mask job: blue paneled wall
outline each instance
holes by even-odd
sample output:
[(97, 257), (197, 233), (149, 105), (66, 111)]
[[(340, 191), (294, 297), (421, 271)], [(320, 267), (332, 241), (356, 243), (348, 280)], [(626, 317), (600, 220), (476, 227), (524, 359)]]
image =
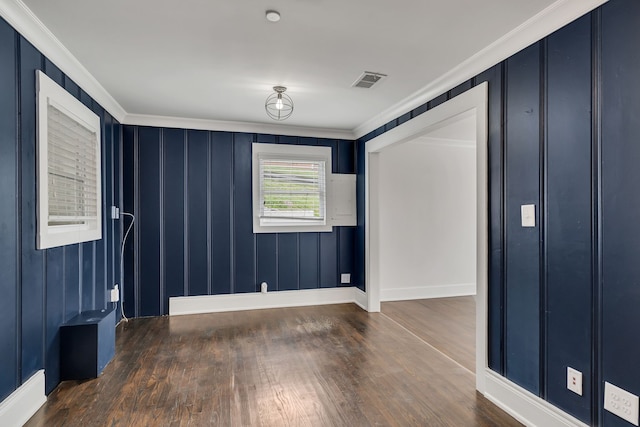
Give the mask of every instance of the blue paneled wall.
[[(365, 143), (481, 82), (489, 82), (489, 362), (490, 368), (583, 421), (592, 425), (623, 426), (630, 424), (602, 409), (604, 381), (609, 381), (639, 396), (640, 392), (640, 342), (635, 338), (640, 327), (640, 221), (640, 57), (635, 50), (640, 37), (640, 2), (633, 0), (611, 0), (600, 8), (448, 92), (357, 140), (358, 166), (363, 167)], [(565, 389), (567, 366), (583, 372), (583, 397)], [(538, 225), (534, 228), (520, 227), (520, 206), (524, 204), (535, 204)], [(364, 275), (364, 219), (360, 218), (356, 242), (358, 275)], [(360, 168), (358, 188), (363, 191), (364, 177)], [(359, 206), (364, 206), (364, 195), (359, 193)]]
[(2, 367), (0, 378), (0, 402), (37, 371), (44, 368), (48, 393), (59, 383), (59, 326), (82, 310), (107, 308), (106, 290), (118, 281), (120, 228), (118, 223), (107, 219), (105, 208), (103, 219), (103, 240), (45, 250), (36, 250), (36, 111), (35, 70), (41, 70), (90, 108), (101, 118), (102, 135), (103, 202), (106, 207), (119, 202), (119, 161), (120, 125), (54, 65), (8, 25), (5, 21), (0, 20), (0, 199), (0, 313), (0, 363)]
[(252, 234), (252, 197), (251, 146), (253, 142), (328, 146), (332, 148), (333, 173), (355, 173), (355, 141), (222, 132), (130, 126), (124, 126), (124, 209), (137, 215), (132, 242), (127, 244), (125, 263), (126, 268), (125, 313), (131, 316), (154, 316), (167, 314), (169, 297), (257, 292), (262, 281), (269, 283), (269, 290), (293, 290), (340, 286), (340, 273), (354, 273), (354, 259), (355, 227), (335, 227), (332, 233), (306, 233)]

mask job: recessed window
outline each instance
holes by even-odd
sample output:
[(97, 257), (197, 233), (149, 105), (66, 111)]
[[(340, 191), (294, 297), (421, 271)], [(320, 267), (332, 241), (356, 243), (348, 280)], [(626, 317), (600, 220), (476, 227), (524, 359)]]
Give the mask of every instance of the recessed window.
[(41, 249), (101, 239), (101, 217), (100, 118), (43, 73), (37, 70), (38, 101), (38, 235), (37, 248)]
[(254, 233), (285, 232), (306, 232), (331, 231), (332, 227), (327, 222), (327, 194), (328, 178), (331, 172), (331, 148), (327, 147), (263, 144), (253, 144), (253, 185)]

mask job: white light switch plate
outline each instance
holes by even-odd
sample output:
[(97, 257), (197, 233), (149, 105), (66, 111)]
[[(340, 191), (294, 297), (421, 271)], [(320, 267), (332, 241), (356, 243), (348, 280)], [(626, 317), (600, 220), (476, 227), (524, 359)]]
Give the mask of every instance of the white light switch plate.
[(521, 217), (522, 227), (536, 227), (535, 212), (535, 204), (530, 204), (528, 205), (521, 205)]
[(579, 371), (570, 367), (567, 367), (567, 389), (568, 389), (581, 396), (583, 395), (582, 378), (582, 373)]
[(605, 382), (604, 399), (604, 409), (637, 426), (638, 426), (639, 400), (637, 396), (626, 391), (612, 384)]
[(351, 280), (350, 273), (345, 273), (341, 274), (341, 284), (349, 284)]

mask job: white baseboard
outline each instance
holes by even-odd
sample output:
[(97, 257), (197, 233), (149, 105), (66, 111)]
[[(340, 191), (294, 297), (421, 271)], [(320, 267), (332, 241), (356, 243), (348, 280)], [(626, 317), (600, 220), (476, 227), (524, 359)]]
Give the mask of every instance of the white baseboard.
[(393, 289), (381, 289), (380, 301), (396, 301), (420, 299), (442, 298), (449, 297), (468, 296), (476, 294), (476, 286), (474, 282), (467, 284), (459, 284), (432, 286), (412, 287)]
[(0, 403), (0, 426), (22, 426), (31, 418), (46, 401), (45, 388), (45, 381), (44, 370), (40, 370), (31, 377), (9, 396), (5, 400)]
[(339, 288), (328, 288), (290, 291), (275, 291), (264, 294), (256, 292), (250, 293), (204, 296), (174, 297), (169, 299), (169, 315), (183, 315), (235, 311), (292, 307), (348, 303), (355, 303), (354, 287), (341, 287)]
[(527, 426), (536, 427), (588, 427), (586, 424), (557, 408), (546, 401), (538, 397), (487, 368), (485, 374), (486, 382), (485, 397), (519, 421)]
[(356, 287), (355, 289), (354, 287), (354, 303), (363, 309), (363, 310), (368, 311), (368, 298), (366, 292), (365, 292), (360, 289)]

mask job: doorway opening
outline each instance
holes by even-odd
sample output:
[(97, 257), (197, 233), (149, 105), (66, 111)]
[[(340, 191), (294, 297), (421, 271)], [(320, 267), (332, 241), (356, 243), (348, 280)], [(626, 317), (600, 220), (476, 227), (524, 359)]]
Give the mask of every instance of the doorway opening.
[[(484, 392), (485, 384), (487, 325), (488, 224), (487, 214), (487, 83), (483, 83), (366, 143), (365, 174), (365, 254), (367, 309), (373, 312), (380, 311), (381, 301), (476, 294), (474, 299), (462, 303), (475, 305), (475, 369), (477, 390)], [(436, 241), (445, 242), (445, 234), (453, 238), (447, 241), (448, 248), (425, 246), (425, 235)], [(425, 186), (425, 181), (438, 174), (449, 173), (449, 177), (442, 177), (440, 185)], [(445, 167), (436, 157), (448, 154), (456, 156), (455, 163)], [(459, 258), (446, 258), (446, 252), (453, 253), (460, 251)], [(447, 188), (445, 181), (451, 182), (461, 181), (453, 188)], [(438, 223), (445, 219), (451, 220), (447, 229)], [(405, 215), (408, 221), (398, 220)], [(425, 178), (431, 171), (434, 176)], [(417, 185), (409, 186), (414, 180)]]

